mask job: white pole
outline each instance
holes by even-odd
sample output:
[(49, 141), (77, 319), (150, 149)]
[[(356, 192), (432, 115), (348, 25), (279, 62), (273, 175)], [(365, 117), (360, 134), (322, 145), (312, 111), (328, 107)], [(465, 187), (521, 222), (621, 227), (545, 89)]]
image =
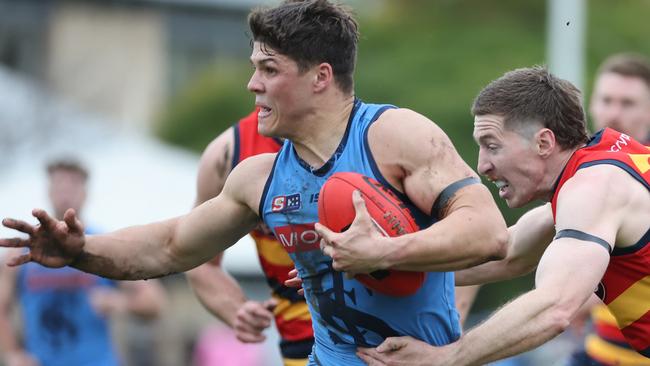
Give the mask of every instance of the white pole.
[(581, 90), (583, 90), (585, 69), (584, 60), (585, 49), (586, 7), (586, 0), (548, 0), (547, 33), (547, 60), (550, 71), (561, 78), (569, 80)]

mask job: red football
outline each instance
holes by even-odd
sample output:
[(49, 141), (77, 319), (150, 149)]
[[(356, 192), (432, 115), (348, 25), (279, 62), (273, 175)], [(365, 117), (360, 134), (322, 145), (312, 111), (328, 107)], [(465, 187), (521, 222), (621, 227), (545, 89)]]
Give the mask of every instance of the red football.
[[(372, 178), (353, 172), (339, 172), (331, 176), (321, 188), (318, 201), (318, 210), (319, 222), (333, 231), (340, 232), (347, 230), (355, 218), (355, 210), (352, 200), (352, 194), (354, 190), (359, 190), (364, 199), (369, 214), (388, 236), (396, 236), (417, 231), (418, 227), (414, 219), (403, 203), (394, 193)], [(381, 270), (366, 274), (358, 274), (355, 278), (369, 288), (386, 295), (397, 296), (406, 296), (414, 294), (423, 284), (426, 273), (422, 272), (391, 270)]]

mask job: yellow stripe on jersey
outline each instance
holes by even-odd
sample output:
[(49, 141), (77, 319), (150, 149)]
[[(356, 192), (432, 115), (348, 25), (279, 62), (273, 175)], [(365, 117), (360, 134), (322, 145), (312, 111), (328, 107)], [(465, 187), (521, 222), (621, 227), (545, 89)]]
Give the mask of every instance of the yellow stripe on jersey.
[(308, 362), (308, 359), (293, 359), (283, 358), (283, 362), (284, 366), (306, 366)]
[(591, 313), (594, 322), (597, 323), (607, 324), (617, 326), (617, 322), (616, 319), (606, 305), (597, 305), (592, 308)]
[(296, 319), (301, 320), (309, 320), (311, 319), (308, 307), (308, 305), (304, 302), (291, 303), (289, 300), (274, 296), (278, 303), (274, 310), (274, 314), (282, 314), (282, 318), (288, 321)]
[(605, 341), (595, 335), (589, 335), (585, 342), (585, 348), (587, 353), (591, 356), (596, 358), (600, 361), (609, 364), (620, 366), (650, 366), (650, 360), (631, 349), (627, 349)]
[(650, 170), (650, 154), (628, 154), (641, 173), (644, 174), (649, 170)]
[(285, 266), (293, 266), (293, 262), (282, 245), (277, 241), (273, 239), (261, 238), (256, 239), (256, 244), (259, 255), (272, 265)]
[(647, 313), (650, 309), (650, 303), (647, 299), (647, 294), (650, 293), (650, 276), (646, 276), (632, 285), (609, 304), (608, 307), (615, 316), (617, 320), (618, 324), (621, 329), (629, 325)]

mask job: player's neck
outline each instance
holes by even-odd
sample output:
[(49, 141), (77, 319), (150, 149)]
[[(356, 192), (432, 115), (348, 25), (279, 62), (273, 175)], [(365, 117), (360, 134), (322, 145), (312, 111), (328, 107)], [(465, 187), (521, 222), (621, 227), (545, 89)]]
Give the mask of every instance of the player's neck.
[(299, 156), (313, 168), (318, 168), (327, 162), (337, 149), (345, 133), (354, 105), (354, 96), (351, 96), (333, 99), (328, 101), (324, 100), (317, 110), (306, 120), (301, 123), (302, 131), (301, 135), (291, 139)]
[(543, 185), (544, 189), (543, 199), (546, 201), (551, 201), (556, 189), (556, 185), (568, 162), (575, 152), (576, 151), (585, 145), (582, 145), (574, 148), (562, 150), (549, 159), (547, 166), (548, 172), (546, 175), (546, 179)]

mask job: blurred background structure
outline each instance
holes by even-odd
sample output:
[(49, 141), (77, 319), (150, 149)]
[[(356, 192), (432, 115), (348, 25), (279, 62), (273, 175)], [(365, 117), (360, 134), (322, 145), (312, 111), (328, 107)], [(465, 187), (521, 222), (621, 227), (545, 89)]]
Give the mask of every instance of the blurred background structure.
[[(185, 213), (192, 206), (199, 151), (215, 136), (251, 110), (253, 98), (245, 86), (251, 73), (246, 16), (252, 6), (277, 3), (271, 0), (0, 0), (0, 215), (28, 219), (30, 208), (45, 205), (43, 163), (54, 156), (71, 152), (82, 156), (92, 172), (86, 220), (105, 231)], [(512, 68), (548, 63), (555, 72), (579, 84), (588, 97), (596, 66), (610, 53), (628, 51), (650, 55), (649, 26), (650, 1), (567, 0), (563, 1), (472, 0), (347, 0), (359, 16), (361, 31), (355, 93), (367, 102), (388, 102), (415, 109), (439, 124), (451, 137), (464, 159), (476, 167), (476, 148), (471, 136), (472, 120), (468, 107), (481, 87)], [(204, 312), (178, 275), (165, 281), (172, 297), (168, 317), (159, 326), (166, 331), (156, 332), (162, 346), (155, 349), (160, 365), (190, 365), (195, 340), (205, 325), (217, 323)], [(268, 294), (251, 243), (245, 240), (226, 253), (225, 264), (243, 283), (252, 298), (264, 299)], [(521, 279), (483, 287), (474, 308), (476, 319), (532, 285), (532, 275)], [(526, 356), (520, 364), (551, 365), (559, 359), (567, 343), (556, 343), (552, 349)], [(273, 332), (264, 348), (269, 365), (279, 364)], [(508, 223), (514, 223), (523, 210), (511, 210), (501, 206)], [(0, 235), (9, 235), (8, 231), (0, 228)]]

